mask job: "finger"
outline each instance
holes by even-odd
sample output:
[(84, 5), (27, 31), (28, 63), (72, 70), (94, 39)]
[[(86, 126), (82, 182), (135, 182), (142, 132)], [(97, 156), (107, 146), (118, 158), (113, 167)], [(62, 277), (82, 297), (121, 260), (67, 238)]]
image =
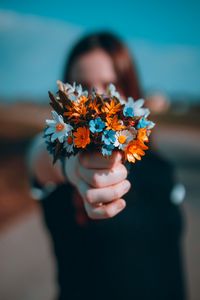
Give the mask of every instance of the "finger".
[(83, 199), (84, 206), (89, 217), (93, 219), (102, 219), (111, 218), (118, 214), (120, 212), (125, 208), (126, 204), (125, 200), (121, 199), (118, 199), (108, 204), (100, 206), (95, 206), (91, 204), (87, 201), (85, 200), (86, 192), (89, 188), (89, 185), (83, 181), (79, 179), (78, 190)]
[(109, 169), (122, 160), (122, 154), (118, 151), (114, 151), (112, 155), (108, 158), (104, 157), (100, 152), (85, 152), (80, 154), (79, 157), (80, 162), (85, 168), (94, 169)]
[(84, 180), (80, 179), (79, 180), (76, 186), (77, 186), (77, 189), (79, 193), (85, 202), (86, 200), (87, 202), (87, 193), (90, 188), (91, 188)]
[(124, 180), (119, 183), (118, 184), (103, 188), (88, 189), (85, 193), (84, 197), (87, 202), (94, 205), (94, 204), (103, 203), (105, 204), (114, 200), (119, 199), (125, 194), (128, 192), (131, 186), (130, 182), (128, 180)]
[(123, 199), (118, 199), (108, 204), (101, 206), (97, 206), (95, 207), (91, 206), (88, 202), (84, 202), (84, 204), (86, 211), (88, 215), (91, 219), (104, 219), (111, 218), (115, 216), (125, 208), (126, 204), (125, 200)]
[(107, 169), (102, 170), (96, 169), (87, 169), (79, 165), (78, 172), (79, 176), (87, 183), (91, 186), (97, 188), (101, 188), (119, 183), (127, 177), (127, 171), (126, 167), (122, 164), (118, 164), (113, 168), (109, 170)]

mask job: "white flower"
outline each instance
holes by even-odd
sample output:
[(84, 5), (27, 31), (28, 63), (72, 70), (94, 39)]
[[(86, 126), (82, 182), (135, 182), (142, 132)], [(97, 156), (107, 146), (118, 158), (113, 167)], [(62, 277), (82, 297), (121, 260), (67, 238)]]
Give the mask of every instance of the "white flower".
[(137, 116), (143, 116), (147, 117), (148, 116), (150, 112), (148, 108), (143, 108), (144, 100), (145, 99), (139, 99), (135, 101), (134, 100), (132, 97), (128, 97), (128, 100), (124, 107), (123, 112), (124, 116), (130, 117)]
[(119, 98), (120, 96), (119, 92), (116, 91), (116, 88), (114, 84), (110, 83), (107, 88), (107, 92), (110, 96)]
[(122, 99), (119, 93), (116, 89), (115, 85), (111, 83), (110, 83), (107, 88), (107, 93), (109, 96), (118, 98), (121, 104), (125, 104), (126, 102), (123, 98)]
[(63, 142), (65, 137), (68, 136), (69, 132), (74, 128), (70, 125), (65, 123), (62, 116), (57, 114), (57, 112), (56, 111), (52, 111), (52, 114), (53, 120), (46, 120), (46, 125), (47, 123), (48, 127), (45, 131), (45, 133), (46, 135), (51, 134), (51, 142), (54, 142), (57, 138), (62, 144)]
[(58, 80), (57, 83), (59, 90), (60, 90), (66, 93), (68, 97), (71, 101), (76, 101), (82, 96), (88, 96), (88, 92), (87, 91), (83, 91), (81, 84), (77, 85), (76, 84), (74, 81), (72, 86), (68, 83), (64, 83)]
[(132, 133), (130, 131), (126, 130), (121, 130), (123, 131), (117, 131), (115, 135), (116, 140), (115, 141), (114, 146), (119, 148), (120, 149), (124, 149), (128, 144), (134, 137)]
[(78, 99), (80, 96), (86, 96), (87, 98), (88, 94), (88, 91), (83, 91), (81, 84), (80, 84), (76, 86), (75, 90), (77, 94)]
[(57, 81), (58, 89), (62, 91), (70, 94), (75, 92), (75, 83), (74, 81), (73, 86), (68, 83), (63, 83), (62, 81), (58, 80)]
[(74, 152), (74, 146), (73, 137), (71, 133), (70, 133), (67, 138), (66, 138), (63, 146), (66, 150), (69, 154), (70, 153)]

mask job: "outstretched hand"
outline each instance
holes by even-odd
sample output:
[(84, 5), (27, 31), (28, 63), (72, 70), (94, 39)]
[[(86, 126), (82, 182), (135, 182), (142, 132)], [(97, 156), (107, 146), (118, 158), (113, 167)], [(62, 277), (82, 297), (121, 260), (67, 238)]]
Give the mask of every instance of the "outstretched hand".
[(66, 160), (65, 169), (68, 179), (77, 189), (83, 200), (86, 211), (89, 217), (93, 219), (102, 219), (114, 217), (125, 208), (126, 204), (125, 200), (121, 198), (129, 191), (131, 185), (127, 178), (127, 172), (126, 168), (122, 163), (122, 156), (120, 152), (113, 152), (112, 156), (108, 158), (103, 157), (99, 152), (85, 152), (72, 157)]

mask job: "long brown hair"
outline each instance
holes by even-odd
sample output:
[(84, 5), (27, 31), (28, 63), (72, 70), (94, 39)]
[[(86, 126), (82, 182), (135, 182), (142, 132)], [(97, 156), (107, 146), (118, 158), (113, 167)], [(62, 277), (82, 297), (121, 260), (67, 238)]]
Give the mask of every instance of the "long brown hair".
[(115, 35), (109, 32), (100, 32), (87, 35), (77, 42), (71, 51), (66, 65), (64, 71), (64, 82), (71, 82), (70, 77), (71, 72), (74, 62), (82, 55), (86, 53), (99, 48), (103, 50), (111, 57), (117, 77), (117, 87), (124, 92), (125, 97), (131, 96), (135, 99), (139, 99), (142, 95), (140, 86), (135, 65), (131, 57), (127, 48), (121, 40)]

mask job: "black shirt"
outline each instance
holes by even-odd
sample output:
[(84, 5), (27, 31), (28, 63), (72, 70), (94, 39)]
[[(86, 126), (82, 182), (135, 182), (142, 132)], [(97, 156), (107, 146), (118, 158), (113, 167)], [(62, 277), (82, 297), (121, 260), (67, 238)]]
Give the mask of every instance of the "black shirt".
[(46, 224), (51, 234), (58, 266), (58, 280), (60, 288), (60, 299), (82, 299), (105, 300), (109, 299), (164, 300), (185, 300), (182, 267), (181, 246), (182, 226), (182, 218), (179, 207), (170, 202), (170, 194), (174, 185), (173, 168), (169, 163), (155, 153), (148, 151), (146, 155), (142, 160), (131, 166), (128, 177), (132, 185), (131, 190), (123, 197), (127, 204), (126, 208), (114, 218), (102, 220), (90, 220), (84, 227), (76, 223), (76, 212), (73, 201), (74, 188), (70, 184), (62, 185), (40, 202), (43, 209)]

